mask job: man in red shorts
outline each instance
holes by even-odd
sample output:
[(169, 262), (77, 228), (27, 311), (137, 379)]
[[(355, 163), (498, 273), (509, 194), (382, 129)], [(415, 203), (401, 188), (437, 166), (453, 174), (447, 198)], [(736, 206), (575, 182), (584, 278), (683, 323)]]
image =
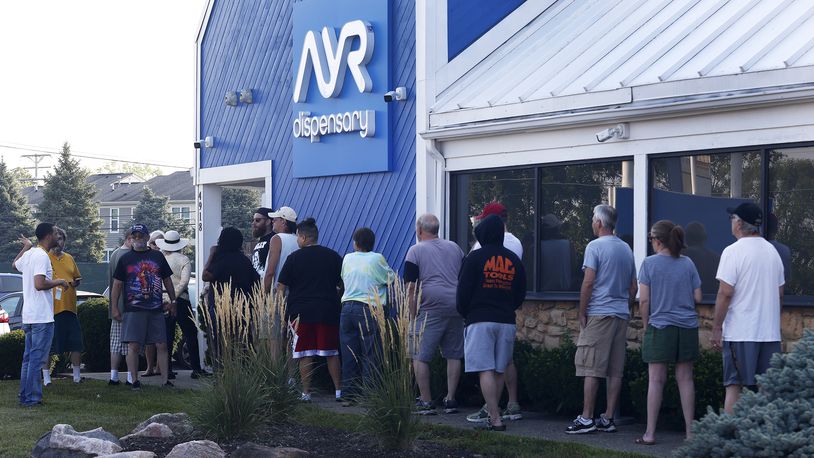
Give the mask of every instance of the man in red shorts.
[(336, 400), (341, 401), (341, 388), (339, 350), (339, 334), (340, 300), (342, 258), (334, 251), (318, 244), (318, 231), (314, 218), (308, 218), (297, 225), (297, 242), (300, 249), (289, 255), (280, 273), (278, 280), (278, 291), (288, 290), (288, 298), (286, 316), (293, 332), (293, 358), (299, 361), (302, 384), (302, 401), (311, 401), (310, 382), (314, 356), (326, 357), (329, 372), (335, 387)]

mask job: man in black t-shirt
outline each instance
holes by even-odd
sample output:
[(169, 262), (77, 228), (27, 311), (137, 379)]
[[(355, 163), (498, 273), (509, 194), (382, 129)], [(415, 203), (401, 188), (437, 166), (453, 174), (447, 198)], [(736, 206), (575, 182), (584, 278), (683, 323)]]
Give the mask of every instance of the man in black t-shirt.
[(274, 234), (272, 227), (272, 219), (268, 216), (273, 210), (263, 207), (259, 207), (254, 214), (251, 226), (253, 236), (259, 239), (253, 250), (251, 261), (252, 265), (260, 277), (263, 278), (265, 274), (267, 258), (268, 258), (270, 240)]
[[(140, 348), (146, 344), (156, 344), (163, 386), (174, 386), (167, 379), (168, 371), (168, 355), (164, 311), (174, 316), (176, 312), (175, 294), (171, 279), (172, 271), (163, 254), (148, 247), (149, 231), (143, 224), (136, 224), (129, 231), (132, 241), (132, 249), (120, 258), (115, 268), (113, 286), (111, 293), (111, 303), (118, 303), (120, 295), (124, 293), (124, 316), (116, 306), (111, 309), (113, 320), (122, 321), (122, 342), (128, 343), (127, 365), (133, 381), (132, 390), (139, 390), (141, 386), (138, 380), (138, 360)], [(170, 299), (170, 303), (164, 303), (162, 297), (162, 285)]]
[(341, 386), (339, 352), (339, 336), (340, 300), (342, 259), (334, 250), (318, 245), (318, 230), (313, 218), (308, 218), (297, 225), (297, 242), (300, 249), (289, 255), (281, 271), (278, 281), (278, 290), (288, 291), (288, 303), (286, 318), (293, 333), (293, 358), (298, 359), (303, 387), (302, 394), (302, 401), (310, 401), (310, 375), (313, 368), (313, 358), (317, 356), (326, 357), (328, 370), (335, 386), (335, 395), (337, 400), (341, 400)]

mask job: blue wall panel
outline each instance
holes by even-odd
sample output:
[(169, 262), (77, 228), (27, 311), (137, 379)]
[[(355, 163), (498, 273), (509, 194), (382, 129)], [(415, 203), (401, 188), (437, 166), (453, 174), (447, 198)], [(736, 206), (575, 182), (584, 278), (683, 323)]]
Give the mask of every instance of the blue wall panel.
[[(352, 251), (351, 235), (357, 227), (370, 226), (377, 235), (376, 251), (381, 251), (394, 268), (400, 269), (407, 250), (415, 239), (415, 6), (413, 0), (391, 0), (390, 62), (393, 86), (407, 86), (409, 101), (393, 103), (391, 112), (392, 172), (297, 179), (293, 177), (291, 120), (292, 106), (292, 0), (216, 0), (202, 43), (201, 136), (215, 136), (215, 148), (201, 150), (201, 166), (206, 168), (268, 160), (273, 162), (273, 207), (292, 206), (301, 218), (314, 216), (319, 227), (321, 243), (343, 254)], [(225, 91), (253, 88), (254, 104), (229, 107), (223, 101)]]
[(448, 0), (447, 8), (448, 44), (448, 59), (451, 60), (484, 34), (526, 0)]

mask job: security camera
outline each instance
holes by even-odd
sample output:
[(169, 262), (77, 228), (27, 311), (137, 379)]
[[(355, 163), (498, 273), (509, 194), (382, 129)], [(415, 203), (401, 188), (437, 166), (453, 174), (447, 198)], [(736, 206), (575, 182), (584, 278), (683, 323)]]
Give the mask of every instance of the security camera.
[(207, 148), (212, 148), (214, 145), (214, 140), (212, 136), (208, 136), (203, 139), (196, 140), (194, 143), (194, 148), (196, 149)]
[(386, 92), (384, 95), (384, 101), (388, 103), (394, 101), (401, 101), (406, 100), (407, 96), (407, 91), (406, 87), (398, 87), (394, 90)]
[(596, 133), (596, 138), (598, 142), (604, 142), (612, 138), (625, 139), (629, 139), (629, 128), (627, 123), (620, 123), (614, 127), (606, 129)]

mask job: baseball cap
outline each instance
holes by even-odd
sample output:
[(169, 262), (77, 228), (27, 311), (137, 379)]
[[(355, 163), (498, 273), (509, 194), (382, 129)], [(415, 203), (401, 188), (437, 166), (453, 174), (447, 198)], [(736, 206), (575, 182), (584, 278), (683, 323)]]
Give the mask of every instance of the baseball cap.
[(476, 219), (482, 219), (490, 215), (496, 215), (504, 219), (507, 217), (507, 210), (505, 206), (500, 203), (495, 201), (488, 204), (484, 207), (482, 213)]
[(255, 213), (260, 214), (266, 217), (270, 217), (269, 214), (273, 211), (269, 208), (263, 207), (259, 207), (255, 212)]
[(292, 208), (283, 206), (279, 208), (276, 212), (271, 213), (267, 216), (270, 218), (282, 218), (288, 221), (296, 222), (297, 218), (297, 214)]
[(146, 226), (142, 224), (134, 224), (130, 229), (129, 234), (133, 234), (134, 233), (139, 232), (149, 237), (150, 233), (150, 232)]
[(734, 208), (727, 208), (727, 213), (736, 215), (745, 222), (754, 226), (760, 226), (762, 223), (763, 215), (762, 211), (758, 206), (751, 202), (744, 202)]

